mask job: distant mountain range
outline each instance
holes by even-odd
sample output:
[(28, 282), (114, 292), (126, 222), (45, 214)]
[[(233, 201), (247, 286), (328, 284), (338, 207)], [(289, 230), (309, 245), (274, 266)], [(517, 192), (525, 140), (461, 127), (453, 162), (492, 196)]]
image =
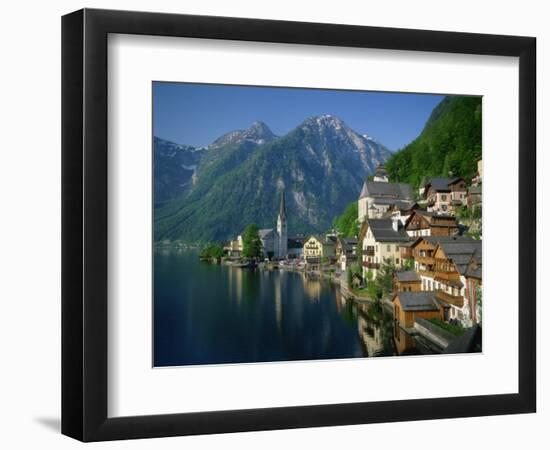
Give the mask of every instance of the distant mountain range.
[(284, 136), (276, 136), (263, 122), (256, 122), (248, 129), (228, 132), (206, 147), (198, 148), (178, 144), (154, 137), (155, 240), (178, 239), (190, 242), (226, 240), (241, 232), (247, 224), (254, 222), (262, 228), (275, 227), (279, 190), (285, 188), (289, 234), (320, 232), (328, 229), (334, 217), (340, 214), (347, 205), (358, 197), (363, 181), (392, 155), (386, 147), (367, 135), (362, 135), (353, 130), (340, 119), (329, 114), (309, 118)]

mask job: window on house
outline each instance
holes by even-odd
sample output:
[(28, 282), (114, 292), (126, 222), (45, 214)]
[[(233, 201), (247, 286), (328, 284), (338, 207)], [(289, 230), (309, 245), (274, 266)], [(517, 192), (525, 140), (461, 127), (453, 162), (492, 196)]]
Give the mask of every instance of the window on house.
[(395, 251), (398, 252), (399, 251), (399, 247), (397, 244), (395, 247)]
[(391, 250), (391, 245), (387, 245), (387, 252), (390, 252)]
[(442, 210), (445, 211), (447, 210), (447, 205), (441, 205)]
[(396, 258), (395, 261), (396, 264), (399, 264), (399, 258)]
[(448, 200), (447, 199), (447, 195), (443, 194), (441, 196), (441, 200), (444, 201)]

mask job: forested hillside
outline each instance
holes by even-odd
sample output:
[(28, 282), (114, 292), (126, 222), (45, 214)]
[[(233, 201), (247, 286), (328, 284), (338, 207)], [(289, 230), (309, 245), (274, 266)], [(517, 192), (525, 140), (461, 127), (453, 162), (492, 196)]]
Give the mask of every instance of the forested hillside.
[(402, 149), (391, 156), (385, 163), (391, 181), (398, 182), (406, 182), (418, 186), (423, 177), (436, 176), (460, 176), (468, 180), (474, 176), (476, 171), (476, 159), (481, 156), (481, 144), (482, 110), (481, 97), (446, 97), (433, 111), (422, 132), (416, 139)]

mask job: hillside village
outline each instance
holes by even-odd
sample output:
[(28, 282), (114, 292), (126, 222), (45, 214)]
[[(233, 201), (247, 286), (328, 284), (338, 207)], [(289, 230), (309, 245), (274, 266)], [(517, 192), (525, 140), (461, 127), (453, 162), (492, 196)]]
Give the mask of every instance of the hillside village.
[[(478, 159), (476, 176), (470, 180), (459, 177), (428, 177), (423, 179), (417, 191), (407, 183), (391, 183), (383, 165), (378, 166), (373, 177), (365, 182), (357, 202), (356, 235), (346, 237), (336, 228), (325, 234), (288, 237), (284, 190), (281, 194), (276, 228), (257, 229), (263, 259), (255, 258), (253, 264), (265, 269), (300, 270), (312, 275), (328, 277), (340, 284), (342, 293), (359, 301), (380, 302), (393, 314), (396, 325), (409, 335), (417, 334), (420, 329), (430, 340), (447, 339), (442, 348), (451, 340), (449, 332), (465, 336), (463, 340), (471, 345), (475, 335), (480, 343), (480, 327), (482, 316), (482, 233), (481, 220), (482, 198), (482, 160)], [(225, 263), (250, 267), (250, 262), (242, 263), (247, 247), (245, 233), (224, 245)]]

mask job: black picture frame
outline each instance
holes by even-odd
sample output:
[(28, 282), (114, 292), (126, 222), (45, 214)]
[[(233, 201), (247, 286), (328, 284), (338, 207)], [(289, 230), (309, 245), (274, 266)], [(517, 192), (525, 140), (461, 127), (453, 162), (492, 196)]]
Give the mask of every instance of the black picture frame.
[[(92, 441), (339, 425), (449, 418), (536, 412), (536, 71), (536, 38), (524, 37), (263, 20), (85, 9), (62, 17), (62, 433), (83, 441)], [(519, 380), (518, 393), (508, 394), (305, 406), (107, 418), (108, 385), (107, 378), (107, 256), (108, 252), (107, 209), (107, 38), (109, 33), (200, 38), (453, 53), (519, 57), (519, 224), (519, 293)]]

